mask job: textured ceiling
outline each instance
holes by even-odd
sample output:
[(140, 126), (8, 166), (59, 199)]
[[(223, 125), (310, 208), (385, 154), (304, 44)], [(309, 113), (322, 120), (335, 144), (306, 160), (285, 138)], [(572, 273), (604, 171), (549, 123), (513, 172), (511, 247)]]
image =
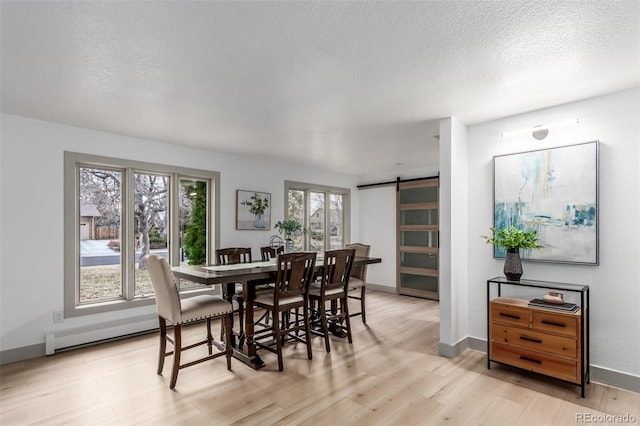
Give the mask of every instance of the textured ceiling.
[(451, 115), (471, 124), (620, 90), (640, 85), (640, 1), (544, 1), (306, 2), (108, 1), (1, 1), (1, 106), (3, 112), (188, 146), (252, 155), (364, 176), (403, 175), (403, 171), (414, 169), (437, 170), (437, 120)]

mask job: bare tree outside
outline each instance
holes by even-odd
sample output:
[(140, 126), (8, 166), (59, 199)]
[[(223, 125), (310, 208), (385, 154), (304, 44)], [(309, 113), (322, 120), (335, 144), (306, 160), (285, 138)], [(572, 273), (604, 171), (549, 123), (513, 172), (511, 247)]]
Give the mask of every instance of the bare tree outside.
[(145, 173), (135, 173), (134, 210), (135, 243), (136, 247), (134, 255), (137, 265), (134, 279), (135, 283), (134, 296), (140, 296), (153, 294), (149, 275), (146, 267), (145, 256), (151, 253), (152, 249), (161, 250), (166, 254), (167, 246), (169, 216), (168, 211), (169, 180), (167, 176)]
[[(73, 235), (76, 240), (77, 278), (74, 289), (77, 306), (87, 307), (97, 303), (136, 299), (154, 295), (145, 259), (147, 255), (153, 253), (173, 260), (172, 253), (180, 256), (180, 264), (202, 264), (208, 261), (208, 244), (211, 201), (210, 192), (217, 174), (203, 171), (195, 177), (181, 175), (180, 171), (152, 164), (145, 166), (115, 159), (95, 163), (94, 156), (88, 156), (74, 165), (74, 182), (77, 186), (77, 197), (74, 201), (76, 231)], [(180, 290), (193, 290), (203, 288), (200, 284), (179, 280)], [(174, 187), (178, 193), (172, 194)]]
[(168, 206), (168, 177), (150, 174), (135, 173), (135, 191), (134, 196), (135, 202), (135, 206), (136, 248), (139, 252), (138, 267), (139, 270), (146, 270), (146, 265), (143, 258), (150, 253), (151, 248), (151, 234), (153, 229), (156, 242), (156, 248), (167, 248)]
[(80, 303), (117, 299), (123, 297), (121, 258), (119, 254), (121, 244), (120, 229), (122, 213), (121, 197), (122, 193), (122, 172), (117, 170), (83, 167), (79, 169), (79, 194), (81, 222), (80, 238), (95, 238), (92, 232), (83, 232), (86, 228), (94, 225), (88, 218), (83, 220), (82, 215), (87, 213), (83, 212), (83, 205), (95, 205), (95, 211), (91, 213), (96, 229), (103, 227), (112, 227), (117, 231), (103, 244), (114, 252), (109, 265), (96, 264), (92, 258), (80, 258), (80, 266), (79, 299)]

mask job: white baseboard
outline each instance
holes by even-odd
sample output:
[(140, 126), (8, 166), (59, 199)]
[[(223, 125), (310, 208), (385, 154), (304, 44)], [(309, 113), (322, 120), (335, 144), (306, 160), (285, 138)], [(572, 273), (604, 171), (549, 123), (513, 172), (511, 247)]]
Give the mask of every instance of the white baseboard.
[(378, 291), (387, 293), (396, 294), (396, 288), (394, 287), (387, 286), (378, 284), (374, 284), (366, 282), (366, 288), (374, 291)]

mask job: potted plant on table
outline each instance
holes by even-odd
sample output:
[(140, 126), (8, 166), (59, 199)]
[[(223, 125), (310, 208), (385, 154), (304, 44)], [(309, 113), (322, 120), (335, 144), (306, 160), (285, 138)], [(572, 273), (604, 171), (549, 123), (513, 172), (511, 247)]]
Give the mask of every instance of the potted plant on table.
[(509, 280), (514, 281), (519, 281), (523, 272), (519, 250), (522, 249), (541, 249), (544, 247), (538, 244), (539, 238), (536, 230), (523, 230), (512, 226), (501, 228), (502, 229), (491, 228), (492, 236), (481, 236), (485, 238), (487, 243), (497, 247), (503, 247), (506, 251), (504, 270), (505, 277)]
[(291, 239), (291, 234), (296, 234), (302, 231), (302, 223), (295, 219), (286, 219), (288, 220), (279, 221), (273, 226), (278, 229), (280, 234), (285, 234), (285, 251), (288, 252), (292, 251), (293, 247), (293, 242)]

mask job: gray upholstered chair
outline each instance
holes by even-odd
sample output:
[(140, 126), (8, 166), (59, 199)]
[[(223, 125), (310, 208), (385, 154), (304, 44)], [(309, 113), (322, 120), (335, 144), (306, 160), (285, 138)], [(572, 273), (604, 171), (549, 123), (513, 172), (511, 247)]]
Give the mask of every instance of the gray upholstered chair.
[[(360, 300), (361, 307), (360, 312), (351, 313), (350, 316), (362, 315), (362, 322), (366, 324), (365, 296), (366, 290), (366, 286), (367, 264), (362, 264), (353, 266), (349, 282), (349, 290), (348, 298)], [(355, 257), (368, 257), (370, 253), (370, 245), (367, 245), (360, 243), (345, 244), (345, 248), (355, 249)]]
[[(222, 356), (227, 356), (227, 369), (231, 371), (231, 363), (232, 349), (229, 343), (231, 339), (231, 332), (230, 321), (233, 314), (232, 304), (219, 297), (211, 295), (199, 295), (181, 300), (173, 273), (166, 259), (157, 255), (151, 254), (144, 258), (155, 294), (157, 311), (159, 320), (160, 338), (159, 359), (157, 373), (162, 374), (165, 358), (173, 354), (173, 367), (169, 388), (173, 389), (176, 385), (179, 369)], [(182, 325), (206, 320), (207, 332), (206, 339), (187, 346), (182, 345)], [(211, 331), (211, 325), (212, 319), (223, 319), (226, 332), (226, 344), (223, 349), (213, 352), (213, 345), (214, 341)], [(208, 356), (184, 364), (180, 363), (182, 351), (194, 348), (204, 344), (208, 345)], [(172, 339), (167, 332), (167, 322), (172, 323), (174, 331)], [(174, 351), (166, 352), (166, 342), (172, 343)]]
[[(278, 255), (277, 261), (278, 266), (274, 290), (271, 294), (265, 293), (256, 296), (254, 306), (264, 309), (272, 314), (273, 320), (270, 327), (256, 332), (254, 338), (257, 346), (277, 354), (279, 370), (283, 372), (283, 364), (282, 347), (285, 340), (290, 339), (306, 343), (308, 359), (312, 359), (308, 305), (308, 289), (313, 276), (316, 258), (316, 252), (298, 252)], [(301, 320), (298, 314), (300, 307), (304, 311)], [(301, 330), (306, 334), (304, 339), (298, 335)], [(296, 320), (291, 322), (290, 318), (295, 315)]]
[[(320, 283), (313, 283), (309, 290), (309, 298), (314, 322), (320, 324), (325, 343), (326, 352), (330, 352), (329, 334), (329, 321), (334, 330), (345, 329), (349, 343), (352, 343), (352, 337), (348, 304), (348, 292), (349, 278), (353, 264), (355, 249), (338, 249), (324, 252), (324, 266)], [(331, 303), (331, 308), (327, 310), (327, 302)]]

